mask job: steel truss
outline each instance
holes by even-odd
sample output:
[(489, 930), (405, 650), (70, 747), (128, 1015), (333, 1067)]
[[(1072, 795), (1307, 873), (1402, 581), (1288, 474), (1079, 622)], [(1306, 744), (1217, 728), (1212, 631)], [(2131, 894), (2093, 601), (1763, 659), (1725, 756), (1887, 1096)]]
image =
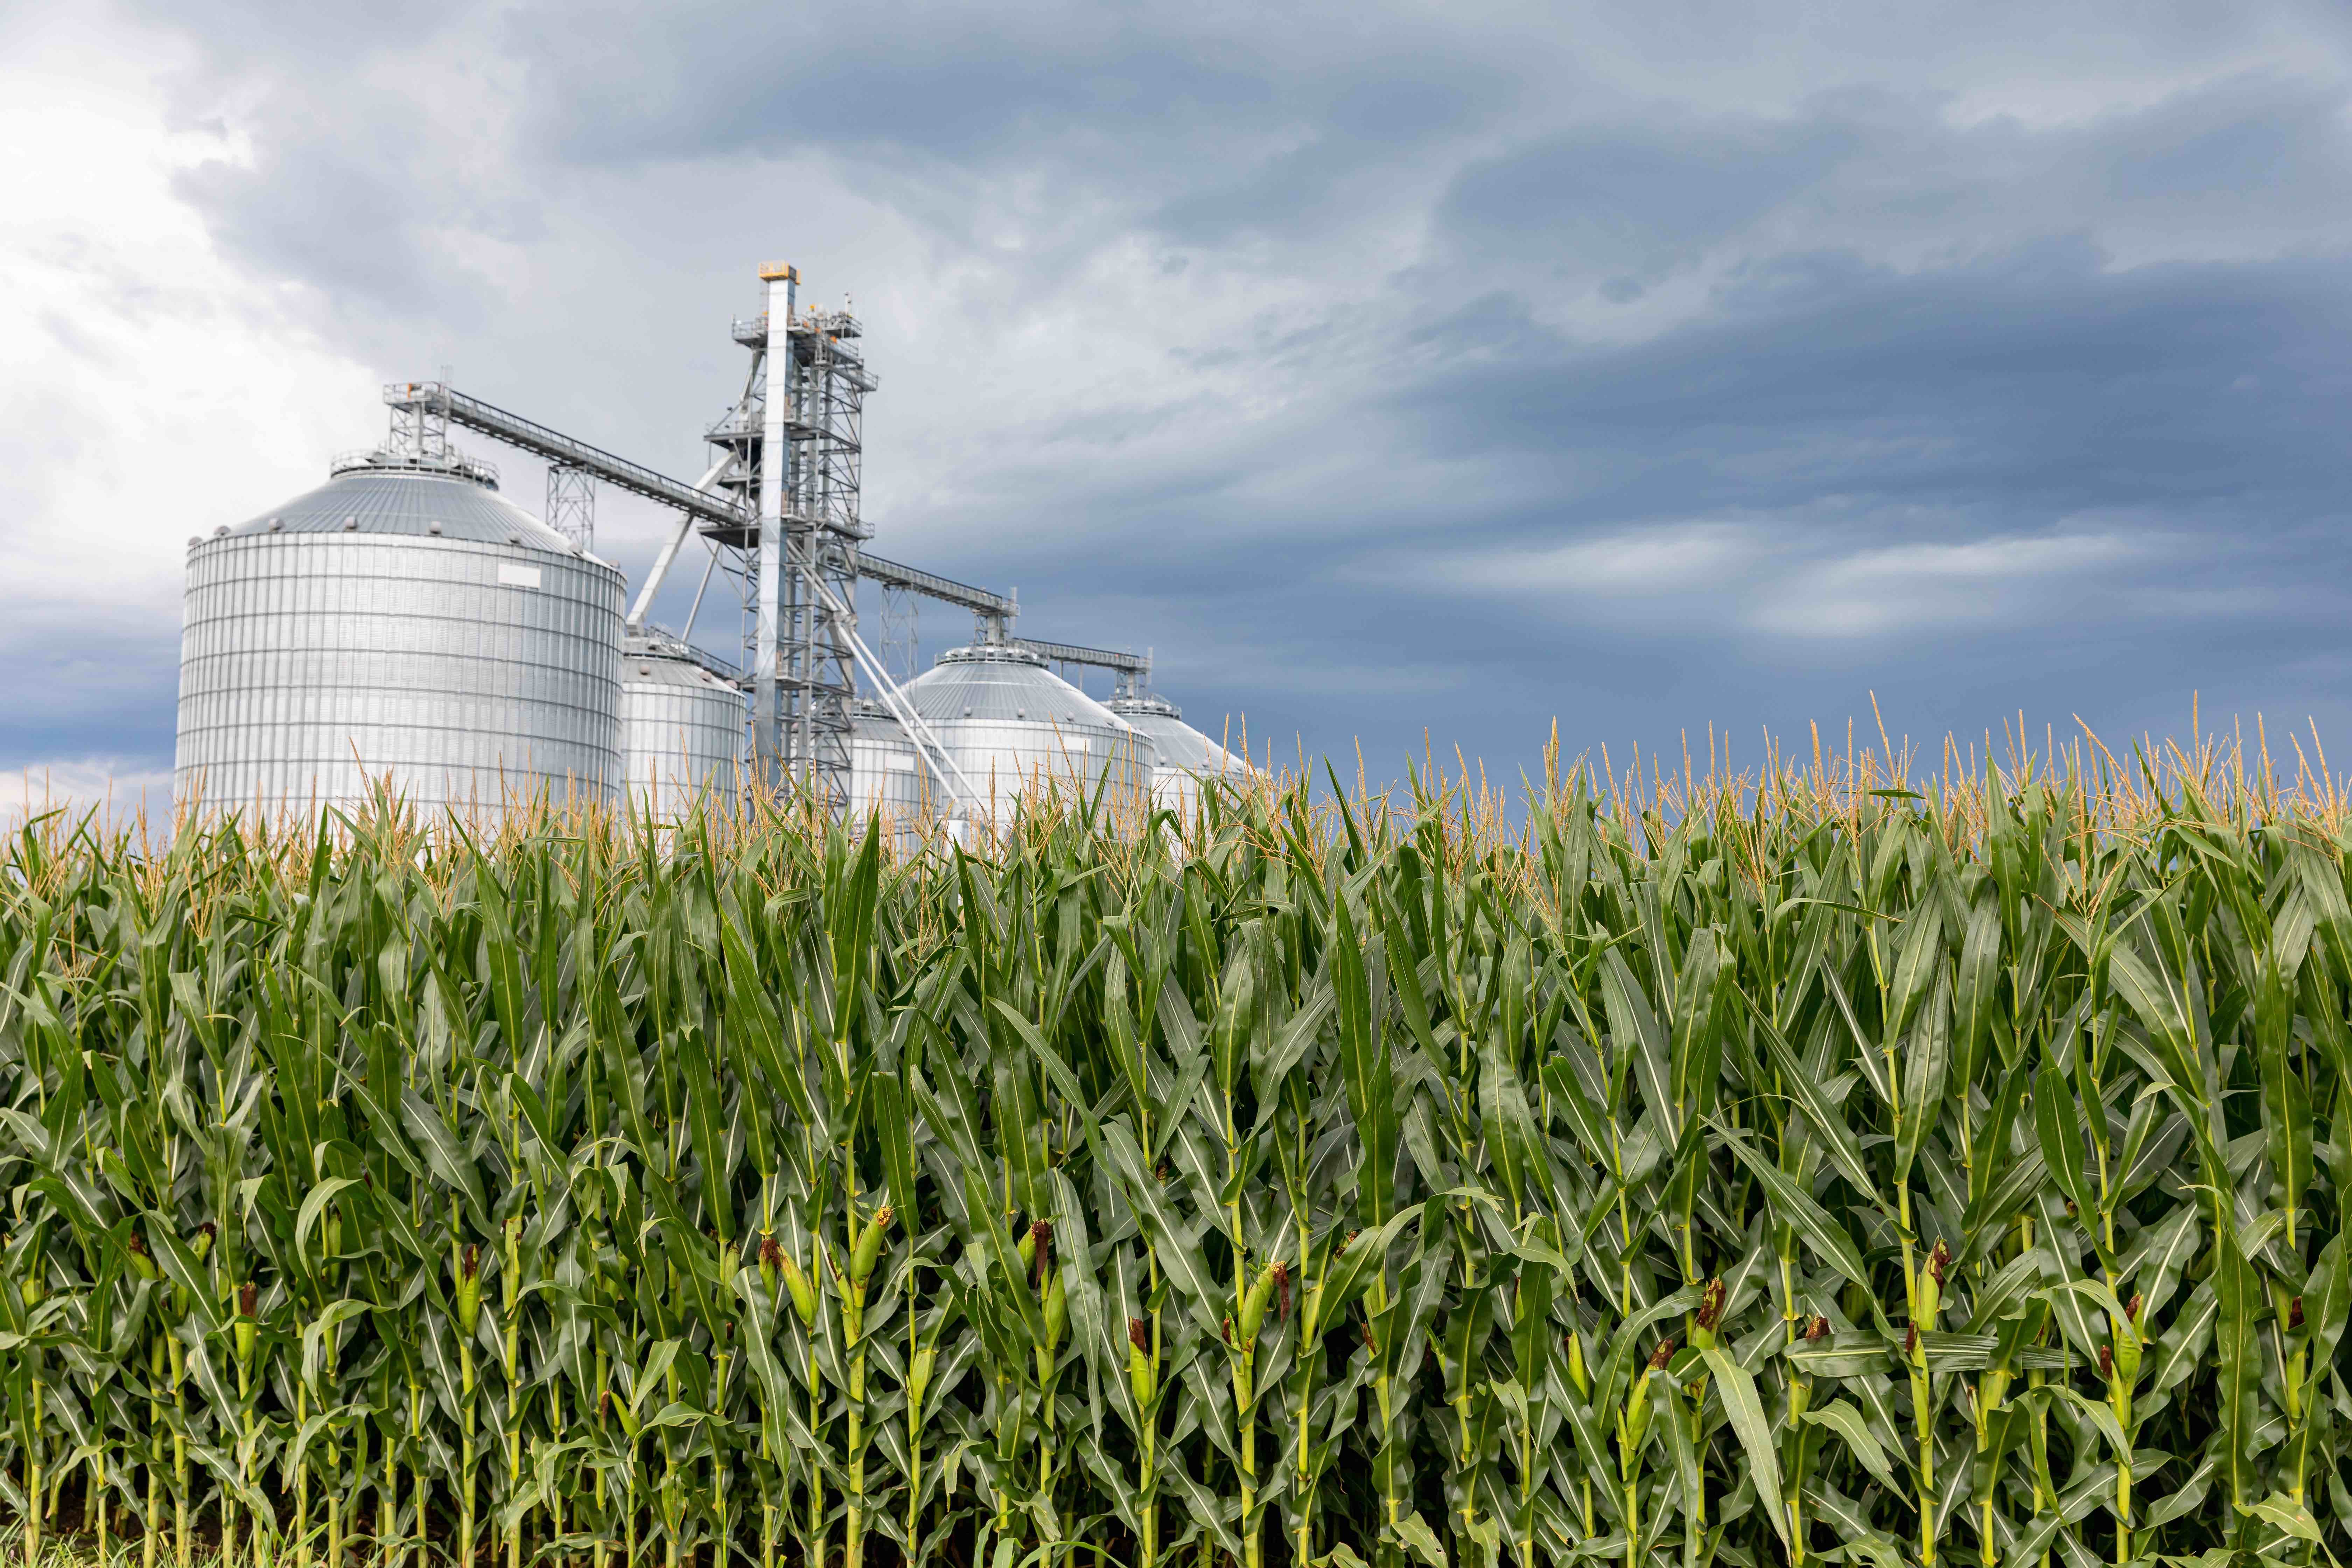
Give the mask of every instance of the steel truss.
[(862, 519), (863, 401), (879, 384), (862, 359), (862, 327), (851, 310), (799, 310), (795, 268), (762, 266), (767, 308), (760, 316), (734, 320), (730, 335), (751, 355), (737, 403), (705, 432), (714, 459), (698, 482), (678, 480), (435, 382), (387, 385), (394, 447), (434, 467), (470, 465), (447, 444), (450, 426), (470, 429), (541, 458), (550, 465), (548, 520), (583, 551), (593, 548), (593, 487), (600, 481), (678, 510), (680, 525), (657, 555), (626, 619), (628, 631), (644, 634), (651, 605), (688, 540), (698, 534), (710, 552), (687, 632), (717, 575), (740, 595), (753, 763), (772, 788), (793, 787), (837, 812), (848, 802), (851, 704), (861, 668), (895, 713), (900, 676), (857, 638), (855, 590), (861, 576), (885, 590), (884, 648), (912, 675), (916, 596), (970, 610), (979, 641), (1020, 644), (1052, 662), (1113, 670), (1120, 695), (1134, 695), (1150, 678), (1150, 656), (1013, 637), (1018, 599), (864, 552), (873, 530)]
[(545, 521), (583, 552), (593, 552), (594, 531), (594, 475), (588, 469), (572, 464), (554, 463), (548, 465)]

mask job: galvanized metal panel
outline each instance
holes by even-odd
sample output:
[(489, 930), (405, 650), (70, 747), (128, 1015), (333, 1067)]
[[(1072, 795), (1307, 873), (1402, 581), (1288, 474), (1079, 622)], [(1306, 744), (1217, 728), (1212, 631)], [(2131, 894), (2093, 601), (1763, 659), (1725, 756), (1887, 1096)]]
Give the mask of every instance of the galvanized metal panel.
[(1244, 758), (1230, 751), (1182, 721), (1180, 709), (1161, 697), (1149, 695), (1112, 699), (1106, 706), (1154, 742), (1156, 757), (1151, 788), (1156, 804), (1187, 817), (1197, 808), (1202, 778), (1223, 776), (1238, 784), (1255, 780), (1259, 774)]
[(625, 798), (631, 809), (662, 820), (675, 819), (700, 797), (733, 800), (747, 782), (743, 758), (748, 705), (742, 690), (689, 658), (661, 653), (634, 638), (623, 658), (620, 709)]
[(174, 793), (213, 808), (302, 812), (360, 803), (379, 778), (421, 808), (467, 807), (495, 817), (514, 798), (611, 802), (619, 770), (618, 666), (623, 581), (616, 568), (584, 554), (482, 485), (437, 474), (360, 471), (341, 474), (324, 487), (236, 529), (190, 545)]
[(1045, 788), (1090, 793), (1103, 785), (1107, 800), (1122, 808), (1139, 805), (1149, 793), (1155, 753), (1150, 738), (1047, 668), (1036, 656), (1016, 647), (983, 644), (943, 653), (933, 668), (905, 686), (905, 694), (974, 785), (986, 795), (989, 813), (1000, 823), (1010, 819), (1021, 795)]
[(488, 486), (458, 475), (364, 463), (340, 469), (328, 483), (228, 531), (230, 534), (328, 532), (355, 531), (373, 535), (424, 536), (486, 543), (514, 543), (557, 553), (576, 553), (574, 543)]
[(867, 699), (853, 703), (850, 750), (849, 818), (854, 826), (879, 812), (892, 826), (907, 826), (939, 812), (942, 797), (912, 741), (883, 705)]

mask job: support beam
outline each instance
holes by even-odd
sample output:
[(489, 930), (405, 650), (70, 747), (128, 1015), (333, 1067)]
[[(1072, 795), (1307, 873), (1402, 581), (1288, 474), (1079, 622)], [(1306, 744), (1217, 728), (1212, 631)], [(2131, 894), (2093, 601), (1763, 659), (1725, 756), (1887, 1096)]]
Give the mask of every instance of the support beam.
[[(676, 530), (661, 549), (625, 620), (626, 629), (633, 631), (642, 630), (656, 594), (698, 521), (697, 512), (682, 511)], [(712, 465), (692, 489), (707, 492), (729, 465), (729, 459), (724, 458)]]
[(862, 552), (858, 558), (858, 575), (893, 588), (918, 594), (935, 600), (966, 608), (985, 622), (992, 622), (1000, 634), (1005, 633), (1019, 612), (1017, 599)]
[(789, 267), (762, 267), (767, 308), (766, 380), (760, 492), (753, 675), (753, 750), (755, 772), (770, 789), (781, 784), (784, 742), (779, 665), (782, 647), (782, 599), (786, 588), (785, 551), (785, 508), (791, 493), (791, 445), (785, 435), (792, 396), (789, 327), (797, 281), (797, 270)]
[[(790, 774), (803, 786), (845, 799), (848, 672), (855, 660), (854, 583), (858, 576), (972, 612), (984, 641), (1012, 642), (1017, 598), (862, 552), (867, 531), (858, 517), (859, 399), (874, 381), (854, 352), (855, 320), (841, 312), (795, 317), (798, 273), (789, 267), (762, 268), (768, 308), (753, 341), (741, 322), (734, 335), (758, 351), (738, 409), (709, 435), (723, 454), (691, 485), (434, 381), (392, 384), (383, 392), (395, 427), (418, 452), (446, 453), (451, 426), (473, 431), (540, 458), (583, 494), (599, 482), (677, 510), (679, 524), (661, 549), (625, 619), (631, 633), (645, 632), (652, 605), (687, 541), (697, 531), (740, 563), (729, 569), (746, 587), (754, 768), (772, 788)], [(1150, 655), (1019, 638), (1048, 661), (1112, 669), (1125, 696), (1149, 680)]]
[(1051, 662), (1110, 669), (1117, 677), (1114, 697), (1133, 697), (1149, 685), (1153, 656), (1148, 651), (1142, 654), (1056, 643), (1024, 637), (1017, 639), (1020, 645)]
[(713, 522), (743, 525), (756, 521), (728, 500), (490, 405), (454, 391), (442, 383), (407, 383), (386, 385), (383, 395), (398, 421), (404, 416), (429, 432), (435, 423), (473, 430), (551, 462), (577, 468), (613, 486)]
[(593, 553), (594, 538), (594, 513), (595, 479), (588, 470), (564, 463), (551, 463), (546, 469), (546, 504), (543, 520), (583, 553)]

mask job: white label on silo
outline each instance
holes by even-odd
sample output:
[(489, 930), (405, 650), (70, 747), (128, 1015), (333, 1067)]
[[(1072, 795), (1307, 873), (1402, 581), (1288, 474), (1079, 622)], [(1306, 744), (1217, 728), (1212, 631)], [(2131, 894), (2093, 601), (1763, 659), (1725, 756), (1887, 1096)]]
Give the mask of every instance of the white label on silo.
[(539, 567), (502, 563), (498, 568), (498, 579), (500, 584), (537, 589), (541, 585), (541, 573)]
[(900, 754), (887, 756), (887, 770), (896, 773), (912, 773), (917, 771), (917, 763), (914, 757)]

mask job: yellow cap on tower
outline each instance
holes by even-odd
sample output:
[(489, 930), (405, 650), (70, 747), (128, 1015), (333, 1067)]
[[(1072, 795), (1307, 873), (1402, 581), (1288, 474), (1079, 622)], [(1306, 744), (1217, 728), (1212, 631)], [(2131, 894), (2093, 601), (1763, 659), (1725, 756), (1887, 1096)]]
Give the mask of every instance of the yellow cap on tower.
[(759, 276), (762, 281), (784, 280), (795, 283), (800, 281), (796, 268), (782, 262), (762, 263), (759, 270)]

